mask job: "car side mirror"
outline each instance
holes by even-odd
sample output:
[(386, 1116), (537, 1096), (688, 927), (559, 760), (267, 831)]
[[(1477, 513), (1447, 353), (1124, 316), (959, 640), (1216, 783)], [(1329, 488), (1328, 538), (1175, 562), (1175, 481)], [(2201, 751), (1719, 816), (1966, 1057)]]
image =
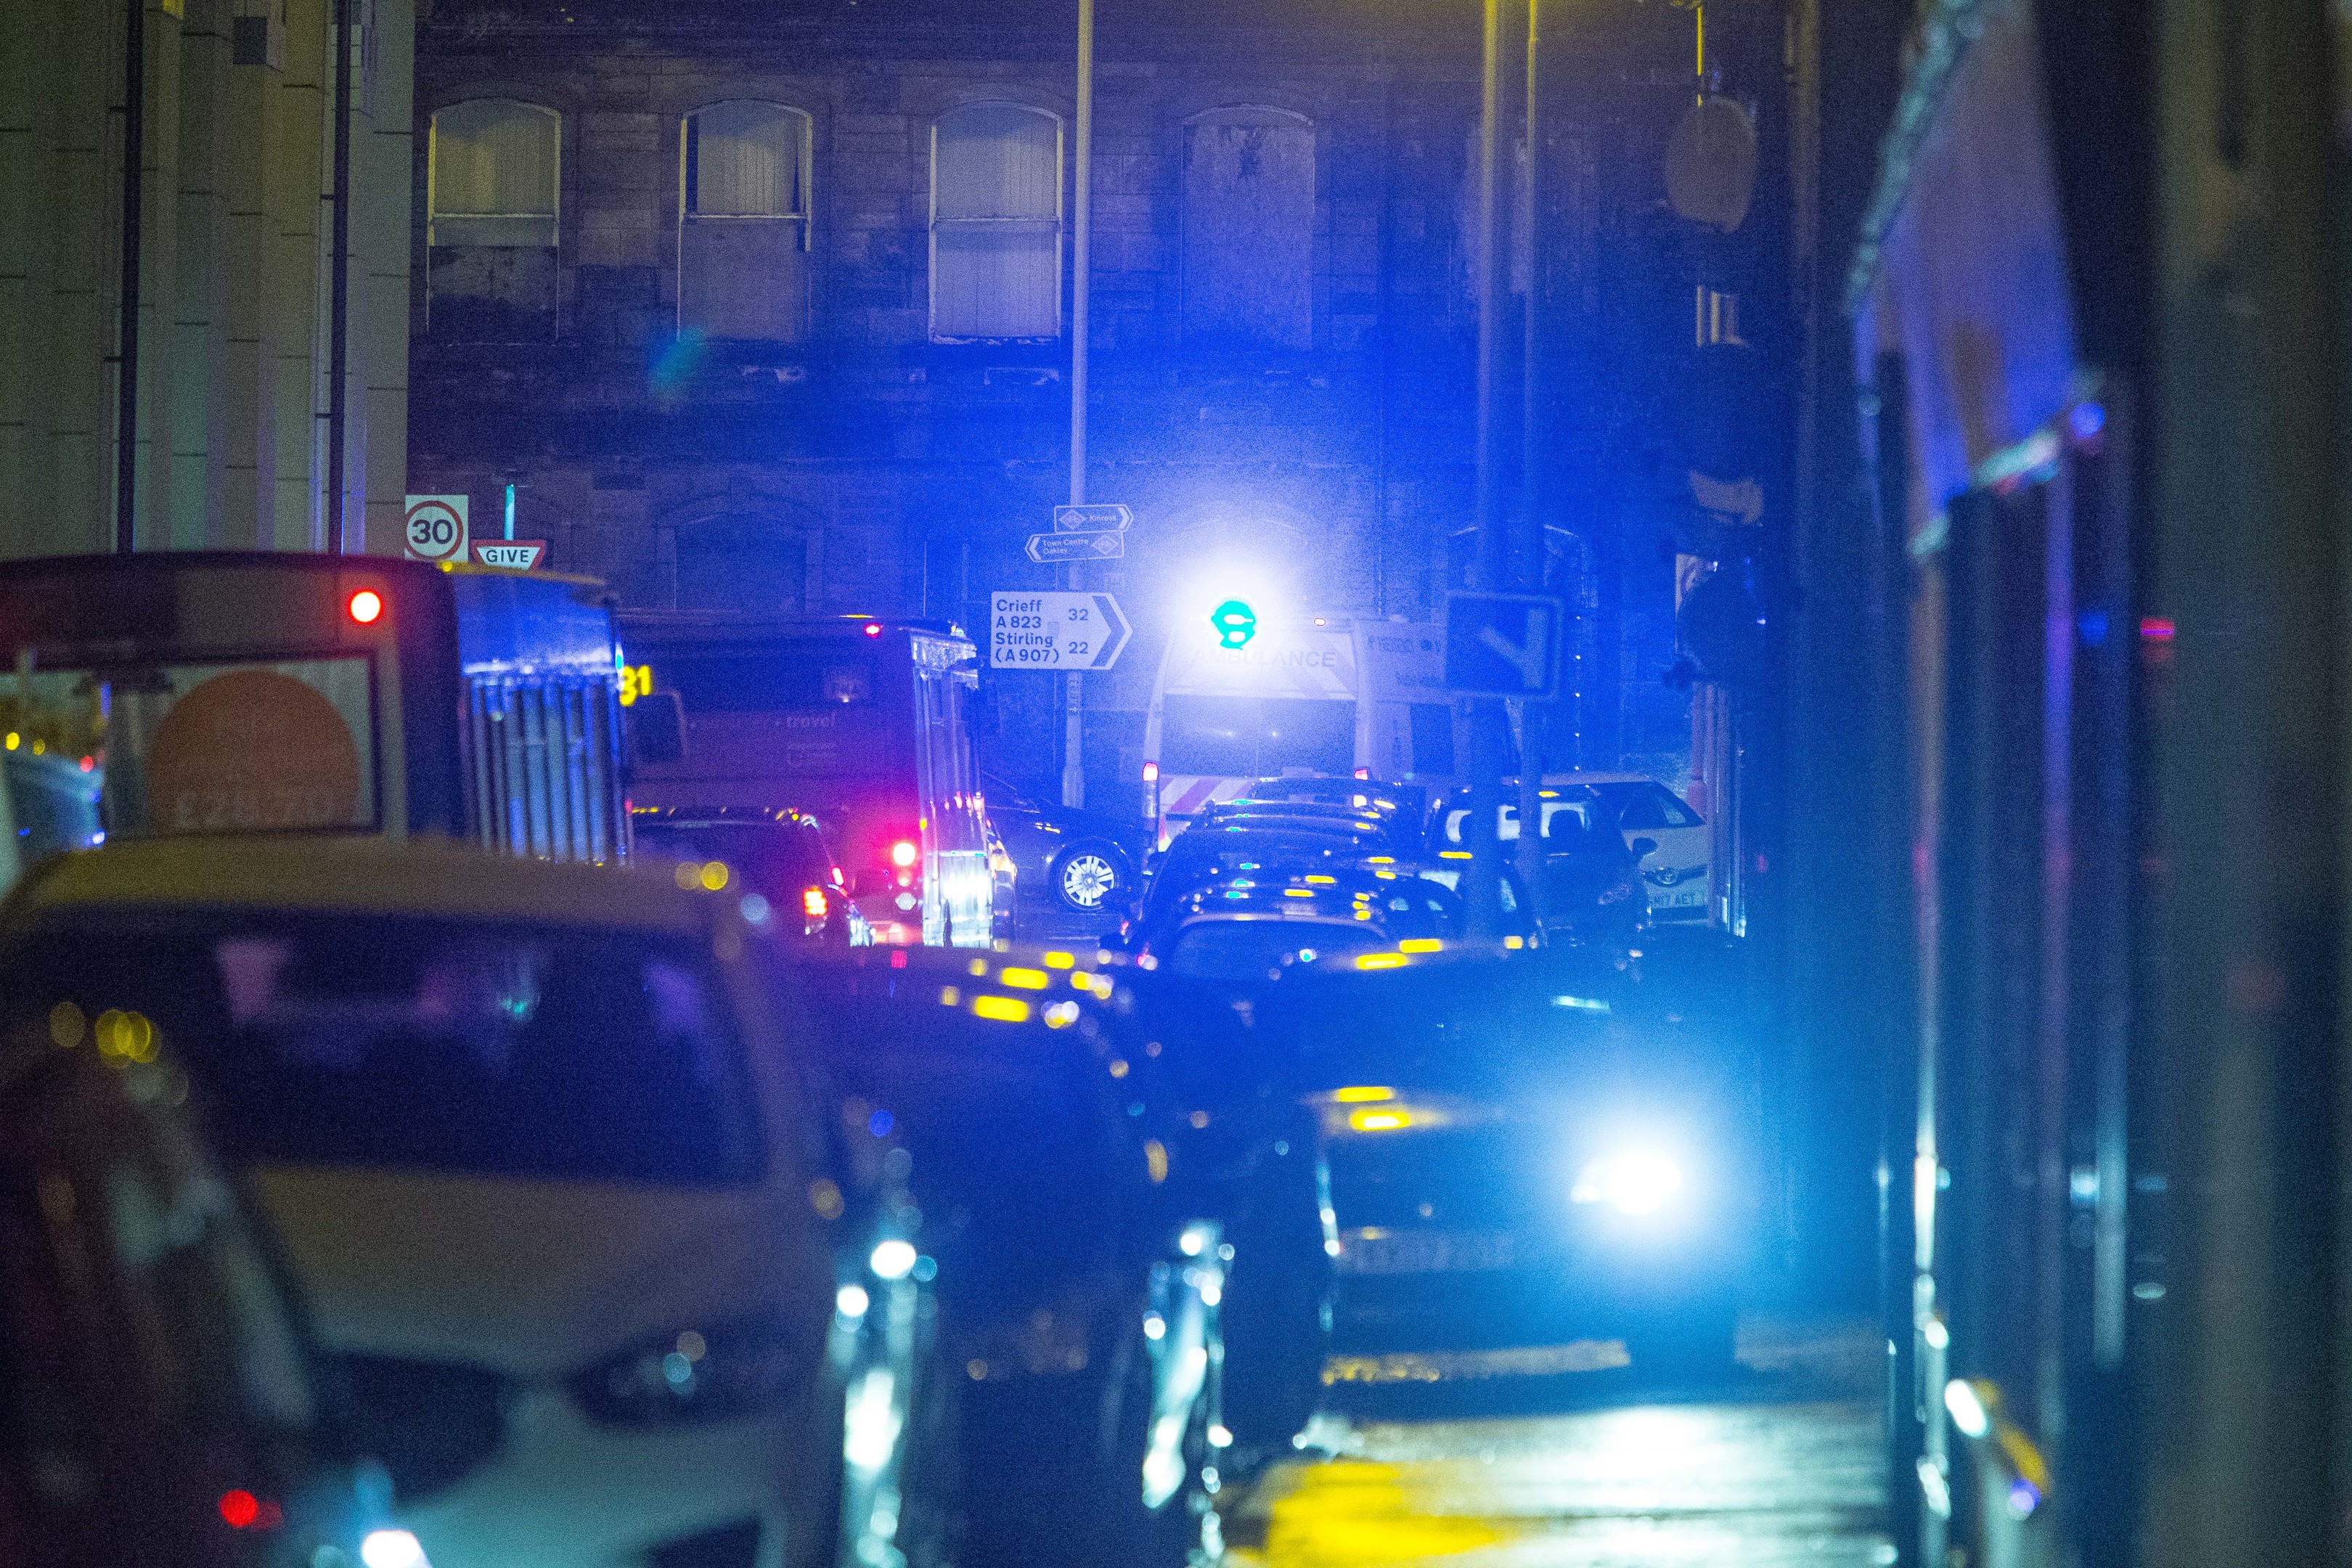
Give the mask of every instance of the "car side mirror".
[(622, 710), (626, 752), (632, 766), (675, 765), (687, 760), (682, 705), (677, 692), (644, 693)]
[(1629, 847), (1632, 853), (1637, 859), (1646, 857), (1656, 850), (1658, 847), (1656, 839), (1646, 837), (1639, 837), (1632, 840)]

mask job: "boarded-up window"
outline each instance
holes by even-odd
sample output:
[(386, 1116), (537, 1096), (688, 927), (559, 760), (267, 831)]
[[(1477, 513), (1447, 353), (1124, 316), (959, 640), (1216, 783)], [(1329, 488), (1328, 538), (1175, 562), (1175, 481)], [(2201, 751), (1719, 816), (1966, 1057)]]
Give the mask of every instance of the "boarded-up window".
[(1060, 333), (1061, 226), (1060, 121), (1044, 111), (1007, 105), (982, 105), (955, 110), (934, 123), (932, 150), (931, 331), (935, 339), (1051, 337)]
[(806, 333), (811, 121), (803, 111), (773, 104), (737, 101), (712, 105), (686, 117), (682, 125), (678, 304), (678, 328), (719, 338), (799, 342)]
[(428, 329), (435, 337), (490, 341), (543, 340), (554, 336), (559, 219), (560, 118), (551, 109), (504, 100), (481, 100), (444, 108), (431, 117), (428, 172)]
[(1312, 276), (1315, 204), (1315, 150), (1313, 125), (1301, 116), (1273, 110), (1234, 107), (1195, 117), (1187, 126), (1183, 227), (1182, 320), (1188, 340), (1309, 348), (1312, 343)]

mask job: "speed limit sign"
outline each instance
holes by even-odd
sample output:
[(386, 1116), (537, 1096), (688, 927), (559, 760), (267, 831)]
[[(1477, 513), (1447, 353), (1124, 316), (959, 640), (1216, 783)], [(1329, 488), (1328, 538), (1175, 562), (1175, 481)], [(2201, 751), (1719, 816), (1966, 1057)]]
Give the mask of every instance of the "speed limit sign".
[(430, 562), (463, 560), (468, 542), (468, 496), (459, 495), (407, 495), (403, 550), (408, 559)]

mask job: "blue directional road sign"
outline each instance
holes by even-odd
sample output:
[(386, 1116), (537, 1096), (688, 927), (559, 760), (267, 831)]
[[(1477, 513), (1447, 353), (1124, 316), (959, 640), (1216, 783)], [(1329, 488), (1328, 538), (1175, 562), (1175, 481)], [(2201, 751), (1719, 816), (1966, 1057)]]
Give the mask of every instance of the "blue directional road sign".
[(1500, 697), (1547, 697), (1556, 692), (1564, 615), (1561, 601), (1547, 596), (1457, 592), (1448, 596), (1444, 685), (1457, 695)]

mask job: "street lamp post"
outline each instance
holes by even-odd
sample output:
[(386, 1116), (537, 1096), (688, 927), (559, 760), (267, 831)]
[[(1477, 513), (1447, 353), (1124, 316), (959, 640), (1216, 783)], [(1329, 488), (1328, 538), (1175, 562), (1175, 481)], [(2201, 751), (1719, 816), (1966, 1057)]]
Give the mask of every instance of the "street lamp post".
[[(1475, 548), (1471, 586), (1491, 592), (1509, 586), (1508, 508), (1505, 490), (1507, 468), (1504, 306), (1508, 295), (1508, 227), (1505, 220), (1499, 141), (1502, 130), (1502, 0), (1484, 0), (1476, 208), (1479, 231), (1477, 287)], [(1498, 830), (1507, 735), (1505, 710), (1497, 699), (1474, 699), (1470, 705), (1472, 862), (1463, 886), (1473, 935), (1491, 939), (1500, 934), (1502, 849)]]

